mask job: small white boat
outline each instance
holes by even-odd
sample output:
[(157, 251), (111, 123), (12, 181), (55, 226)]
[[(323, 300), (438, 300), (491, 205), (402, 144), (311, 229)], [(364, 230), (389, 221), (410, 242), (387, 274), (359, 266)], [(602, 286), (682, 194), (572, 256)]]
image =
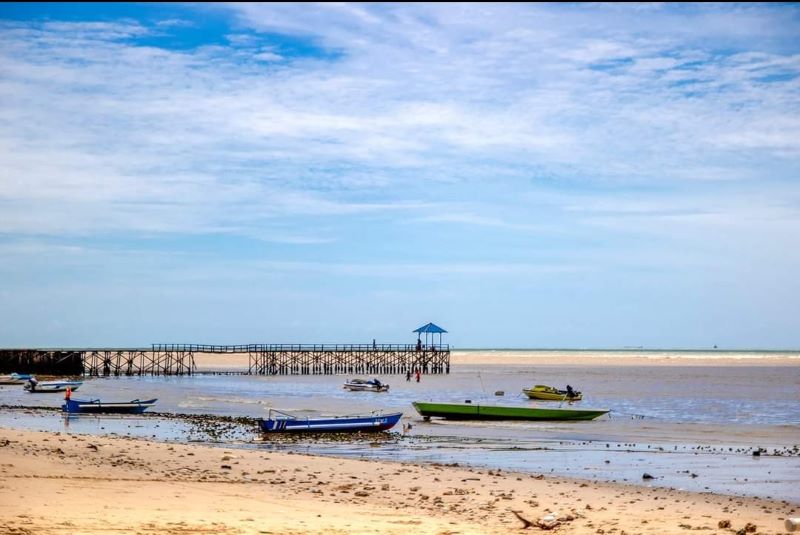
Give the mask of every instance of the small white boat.
[(344, 384), (343, 388), (350, 391), (361, 391), (384, 392), (388, 391), (390, 385), (382, 383), (377, 379), (366, 380), (364, 379), (352, 379)]
[(76, 390), (84, 383), (81, 381), (53, 381), (39, 382), (35, 377), (31, 377), (24, 385), (24, 389), (30, 393), (53, 393), (66, 391), (68, 388), (72, 391)]
[(9, 375), (4, 375), (0, 376), (0, 385), (14, 385), (23, 384), (32, 376), (28, 374), (13, 373)]

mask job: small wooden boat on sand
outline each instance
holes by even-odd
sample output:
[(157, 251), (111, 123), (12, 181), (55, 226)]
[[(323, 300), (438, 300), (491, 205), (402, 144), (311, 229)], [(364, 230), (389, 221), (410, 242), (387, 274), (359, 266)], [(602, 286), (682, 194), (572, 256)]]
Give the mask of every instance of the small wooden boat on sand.
[(549, 421), (591, 420), (609, 412), (608, 410), (598, 409), (575, 409), (569, 408), (525, 407), (496, 406), (467, 403), (443, 403), (413, 402), (412, 404), (421, 416), (427, 419), (434, 417), (440, 417), (448, 419), (469, 420), (516, 420)]
[(0, 385), (15, 385), (24, 384), (27, 380), (31, 378), (31, 374), (25, 374), (13, 373), (9, 375), (0, 375)]
[(554, 387), (543, 385), (537, 385), (530, 389), (523, 389), (523, 391), (530, 399), (534, 399), (552, 401), (578, 401), (582, 399), (582, 393), (578, 391), (575, 391), (570, 388), (566, 390), (560, 390)]
[(344, 384), (343, 388), (350, 391), (362, 391), (381, 392), (385, 392), (389, 390), (389, 385), (381, 382), (377, 379), (366, 380), (364, 379), (352, 379)]
[(259, 425), (262, 432), (267, 433), (280, 433), (303, 432), (310, 433), (333, 432), (375, 432), (388, 430), (398, 423), (403, 413), (398, 413), (363, 416), (347, 416), (320, 418), (300, 418), (271, 409), (268, 418), (259, 420)]
[(30, 393), (50, 393), (63, 392), (69, 389), (73, 391), (77, 390), (83, 383), (82, 381), (54, 381), (40, 382), (34, 377), (30, 377), (24, 386), (24, 389)]
[(157, 399), (144, 400), (144, 401), (138, 399), (126, 402), (103, 402), (99, 399), (89, 400), (66, 399), (62, 409), (64, 412), (78, 414), (78, 413), (93, 414), (139, 414), (143, 412), (148, 408), (154, 405)]

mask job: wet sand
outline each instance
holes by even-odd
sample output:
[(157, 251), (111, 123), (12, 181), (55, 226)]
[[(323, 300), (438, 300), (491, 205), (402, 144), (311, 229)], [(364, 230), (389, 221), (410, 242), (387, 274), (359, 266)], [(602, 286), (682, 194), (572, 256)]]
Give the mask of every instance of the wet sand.
[(0, 532), (60, 534), (95, 533), (398, 533), (518, 533), (524, 524), (513, 511), (533, 523), (549, 513), (560, 519), (556, 533), (685, 533), (690, 529), (732, 534), (751, 523), (759, 533), (782, 533), (784, 517), (797, 516), (800, 506), (789, 502), (693, 493), (636, 486), (430, 464), (423, 465), (331, 458), (258, 450), (242, 450), (204, 445), (167, 444), (139, 439), (0, 429)]

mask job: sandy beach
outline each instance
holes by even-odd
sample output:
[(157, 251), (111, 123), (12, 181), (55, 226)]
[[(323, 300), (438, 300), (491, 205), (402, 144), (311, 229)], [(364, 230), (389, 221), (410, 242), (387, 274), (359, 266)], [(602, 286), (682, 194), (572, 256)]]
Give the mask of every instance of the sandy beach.
[[(451, 366), (509, 365), (562, 366), (599, 366), (603, 365), (624, 366), (668, 366), (678, 364), (688, 366), (746, 366), (756, 364), (767, 366), (781, 366), (796, 367), (800, 366), (800, 352), (760, 352), (724, 351), (656, 351), (634, 350), (616, 351), (594, 350), (581, 351), (569, 350), (452, 350), (451, 355)], [(195, 363), (199, 371), (216, 370), (247, 370), (249, 366), (249, 355), (245, 353), (231, 353), (225, 354), (199, 353), (194, 355)]]
[[(199, 374), (187, 377), (133, 377), (87, 378), (78, 395), (103, 399), (131, 399), (144, 394), (158, 398), (158, 414), (127, 418), (63, 418), (56, 411), (61, 397), (33, 396), (14, 386), (0, 389), (0, 517), (0, 533), (432, 533), (510, 533), (542, 531), (533, 524), (553, 512), (556, 533), (654, 534), (708, 531), (715, 533), (784, 533), (784, 518), (800, 516), (800, 506), (794, 490), (800, 473), (797, 458), (797, 359), (792, 355), (719, 354), (619, 354), (575, 352), (454, 352), (450, 375), (425, 375), (419, 383), (393, 375), (380, 378), (393, 386), (389, 394), (353, 393), (341, 389), (343, 376), (266, 376)], [(586, 393), (585, 405), (612, 408), (612, 417), (590, 422), (424, 422), (410, 407), (414, 399), (480, 400), (509, 405), (525, 405), (520, 389), (536, 382), (579, 385)], [(250, 422), (225, 437), (207, 434), (191, 420), (265, 417), (270, 406), (309, 415), (404, 411), (403, 425), (413, 425), (413, 430), (362, 439), (333, 440), (260, 441)], [(225, 371), (247, 366), (247, 354), (198, 356), (198, 369)]]
[(758, 533), (782, 533), (784, 518), (798, 515), (797, 503), (715, 495), (440, 465), (420, 465), (321, 457), (190, 444), (182, 445), (135, 439), (0, 429), (0, 501), (3, 513), (0, 528), (3, 533), (77, 534), (82, 533), (398, 533), (518, 533), (525, 525), (512, 511), (533, 522), (552, 512), (561, 519), (554, 533), (684, 533), (690, 529), (733, 534), (751, 524)]

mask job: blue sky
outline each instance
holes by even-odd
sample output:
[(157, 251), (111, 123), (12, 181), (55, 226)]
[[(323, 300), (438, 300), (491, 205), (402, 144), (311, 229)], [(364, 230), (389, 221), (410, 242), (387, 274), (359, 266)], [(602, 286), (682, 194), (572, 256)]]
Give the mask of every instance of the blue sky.
[(447, 328), (455, 347), (543, 347), (800, 348), (800, 8), (795, 4), (574, 5), (438, 4), (1, 4), (0, 22), (0, 346), (146, 345), (152, 342), (240, 343), (411, 342), (413, 329), (431, 320)]

